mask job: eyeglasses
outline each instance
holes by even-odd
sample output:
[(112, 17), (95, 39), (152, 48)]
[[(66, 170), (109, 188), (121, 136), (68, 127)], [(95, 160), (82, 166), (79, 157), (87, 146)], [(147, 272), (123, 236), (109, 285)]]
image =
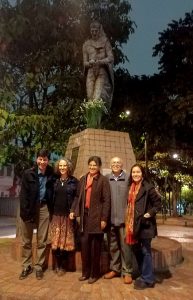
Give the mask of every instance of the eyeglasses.
[(121, 162), (112, 162), (111, 166), (112, 165), (121, 165)]

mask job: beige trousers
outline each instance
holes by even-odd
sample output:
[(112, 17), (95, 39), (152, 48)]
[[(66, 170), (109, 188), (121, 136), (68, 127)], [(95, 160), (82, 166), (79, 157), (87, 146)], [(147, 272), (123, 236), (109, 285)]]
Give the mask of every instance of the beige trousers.
[(33, 231), (35, 227), (37, 230), (36, 239), (37, 237), (37, 247), (36, 256), (34, 260), (34, 268), (37, 270), (41, 270), (43, 265), (45, 261), (46, 250), (48, 234), (49, 222), (49, 214), (48, 209), (46, 204), (42, 205), (37, 204), (35, 224), (31, 223), (23, 222), (22, 218), (21, 220), (21, 224), (22, 246), (22, 266), (23, 268), (27, 268), (30, 264), (31, 267), (33, 263), (32, 258), (32, 249)]

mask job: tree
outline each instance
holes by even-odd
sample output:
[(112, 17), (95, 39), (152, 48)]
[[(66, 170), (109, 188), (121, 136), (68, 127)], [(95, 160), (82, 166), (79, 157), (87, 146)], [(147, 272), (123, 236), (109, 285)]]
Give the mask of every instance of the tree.
[(190, 13), (186, 13), (184, 19), (181, 18), (179, 21), (173, 21), (169, 24), (167, 29), (160, 33), (159, 42), (154, 48), (154, 56), (159, 56), (160, 58), (159, 62), (162, 79), (162, 86), (167, 102), (165, 106), (165, 111), (170, 118), (170, 125), (173, 129), (173, 133), (174, 147), (181, 149), (185, 149), (186, 155), (192, 156), (193, 143), (191, 137), (193, 133), (193, 84), (192, 86), (193, 78), (193, 11)]
[(190, 13), (186, 13), (183, 20), (181, 17), (179, 21), (172, 21), (172, 23), (168, 24), (168, 28), (161, 33), (159, 33), (159, 43), (154, 47), (154, 51), (153, 56), (159, 56), (160, 58), (159, 63), (160, 67), (159, 68), (162, 74), (165, 74), (166, 80), (169, 79), (168, 86), (170, 91), (170, 95), (176, 95), (185, 96), (189, 94), (187, 93), (193, 91), (192, 85), (193, 73), (193, 21), (193, 11)]
[[(110, 38), (115, 51), (116, 63), (122, 62), (126, 59), (121, 50), (121, 45), (126, 42), (133, 29), (128, 14), (131, 8), (128, 1), (71, 1), (25, 0), (17, 2), (16, 6), (11, 6), (9, 1), (0, 1), (0, 66), (1, 70), (0, 79), (0, 116), (1, 144), (0, 157), (1, 163), (10, 162), (14, 163), (32, 160), (37, 147), (48, 147), (52, 152), (63, 153), (70, 134), (85, 127), (83, 117), (80, 113), (79, 107), (85, 96), (84, 79), (82, 71), (82, 45), (88, 34), (90, 21), (96, 17), (103, 23), (105, 31)], [(115, 23), (120, 26), (110, 26)]]
[[(186, 186), (192, 189), (193, 185), (193, 169), (191, 165), (185, 161), (180, 157), (176, 158), (172, 157), (169, 153), (162, 153), (158, 152), (154, 155), (154, 159), (149, 163), (149, 170), (150, 174), (153, 179), (158, 185), (163, 196), (163, 206), (164, 210), (167, 208), (171, 209), (172, 206), (173, 215), (176, 216), (180, 214), (179, 209), (183, 204), (185, 208), (185, 204), (189, 201), (183, 201), (182, 192), (184, 187)], [(172, 196), (167, 197), (167, 193)]]
[[(115, 74), (115, 94), (113, 106), (113, 114), (112, 118), (113, 120), (111, 129), (116, 128), (122, 131), (127, 131), (130, 133), (131, 139), (135, 148), (135, 152), (138, 159), (142, 160), (144, 156), (144, 134), (146, 134), (148, 141), (148, 153), (152, 159), (156, 151), (167, 151), (168, 147), (171, 142), (173, 134), (173, 128), (170, 127), (170, 123), (171, 119), (166, 110), (167, 98), (164, 94), (162, 87), (162, 76), (156, 75), (150, 77), (146, 76), (136, 77), (138, 76), (131, 77), (127, 71), (120, 69), (118, 69)], [(119, 115), (127, 110), (130, 110), (130, 115), (122, 119), (119, 118)], [(108, 122), (108, 126), (110, 126), (111, 122)]]

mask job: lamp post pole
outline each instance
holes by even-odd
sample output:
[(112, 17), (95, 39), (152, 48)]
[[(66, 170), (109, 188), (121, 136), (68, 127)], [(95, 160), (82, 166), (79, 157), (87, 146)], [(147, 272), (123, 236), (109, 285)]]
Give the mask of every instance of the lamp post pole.
[(166, 218), (167, 212), (167, 178), (165, 175), (165, 179), (164, 182), (165, 180), (164, 185), (165, 192), (164, 199), (164, 220), (166, 220), (167, 216)]
[(147, 134), (145, 131), (144, 136), (144, 145), (145, 159), (145, 166), (146, 176), (148, 172), (148, 162), (147, 149), (147, 145), (148, 147), (147, 142)]
[(181, 212), (182, 208), (182, 194), (181, 196), (182, 192), (182, 182), (180, 177), (180, 195), (179, 208), (180, 208), (179, 215), (181, 218), (182, 214), (182, 210)]

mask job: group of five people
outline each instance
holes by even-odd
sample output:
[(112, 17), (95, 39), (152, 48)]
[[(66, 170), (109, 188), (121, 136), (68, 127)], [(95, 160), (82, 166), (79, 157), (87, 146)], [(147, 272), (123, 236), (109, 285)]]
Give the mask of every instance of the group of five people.
[[(107, 235), (110, 263), (110, 271), (103, 276), (106, 280), (120, 275), (126, 284), (131, 284), (133, 280), (134, 261), (137, 262), (139, 276), (134, 283), (134, 288), (142, 289), (154, 286), (155, 282), (151, 252), (151, 240), (157, 235), (156, 214), (161, 208), (161, 199), (154, 187), (146, 178), (143, 167), (138, 164), (132, 165), (130, 176), (123, 170), (123, 163), (120, 157), (112, 158), (110, 164), (112, 172), (105, 176), (101, 174), (102, 161), (99, 156), (91, 156), (88, 160), (88, 172), (78, 180), (73, 175), (73, 169), (72, 162), (66, 158), (59, 159), (55, 166), (55, 172), (49, 165), (49, 154), (47, 150), (42, 149), (37, 152), (36, 166), (23, 172), (20, 196), (20, 207), (22, 242), (22, 270), (19, 279), (25, 279), (35, 269), (37, 279), (42, 279), (48, 235), (48, 230), (52, 249), (56, 264), (55, 271), (60, 276), (65, 272), (63, 262), (69, 252), (75, 250), (74, 220), (79, 219), (79, 225), (82, 265), (82, 275), (78, 280), (83, 281), (87, 280), (91, 284), (97, 281), (101, 276), (100, 269), (101, 250), (105, 231)], [(32, 268), (32, 240), (34, 227), (37, 227), (37, 256)]]

